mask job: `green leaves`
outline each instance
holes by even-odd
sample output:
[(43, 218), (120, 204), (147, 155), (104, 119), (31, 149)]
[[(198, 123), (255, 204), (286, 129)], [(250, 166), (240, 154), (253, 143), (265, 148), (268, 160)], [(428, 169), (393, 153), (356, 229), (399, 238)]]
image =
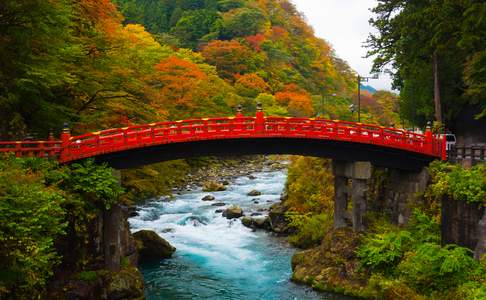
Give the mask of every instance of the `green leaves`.
[(430, 185), (427, 192), (429, 196), (440, 197), (444, 195), (448, 195), (456, 200), (463, 201), (470, 203), (481, 203), (486, 206), (486, 164), (479, 164), (470, 169), (464, 169), (459, 165), (455, 165), (439, 162), (435, 162), (430, 165), (430, 170), (432, 178), (433, 184)]
[(365, 240), (364, 245), (360, 247), (357, 253), (362, 267), (366, 267), (375, 272), (382, 272), (386, 274), (392, 274), (407, 250), (409, 249), (413, 241), (411, 232), (405, 231), (396, 231), (387, 233), (375, 234)]
[(407, 283), (418, 291), (432, 292), (444, 289), (446, 290), (457, 286), (466, 282), (469, 276), (478, 265), (471, 256), (471, 250), (455, 245), (450, 245), (443, 247), (434, 243), (425, 243), (417, 247), (416, 251), (408, 253), (406, 257), (398, 267), (399, 275), (405, 279)]
[(0, 165), (0, 221), (0, 269), (5, 272), (0, 272), (0, 296), (3, 289), (8, 291), (14, 287), (17, 297), (35, 298), (41, 293), (55, 266), (59, 263), (60, 259), (54, 248), (54, 240), (64, 233), (66, 225), (64, 220), (66, 212), (61, 208), (65, 200), (61, 191), (54, 187), (45, 186), (43, 176), (44, 172), (50, 172), (53, 165), (44, 160), (36, 159), (28, 159), (24, 160), (13, 158), (9, 158), (2, 161)]
[(69, 169), (69, 176), (64, 186), (82, 195), (84, 199), (88, 201), (92, 200), (96, 203), (100, 203), (104, 209), (109, 209), (113, 204), (117, 202), (120, 196), (124, 191), (120, 184), (119, 180), (113, 176), (112, 169), (105, 165), (96, 165), (93, 160), (86, 160), (83, 164), (72, 164)]

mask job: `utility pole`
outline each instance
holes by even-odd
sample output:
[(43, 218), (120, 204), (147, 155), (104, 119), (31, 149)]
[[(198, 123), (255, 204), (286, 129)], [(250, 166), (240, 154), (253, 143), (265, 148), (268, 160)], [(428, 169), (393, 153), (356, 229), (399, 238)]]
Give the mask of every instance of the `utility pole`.
[(369, 79), (377, 79), (379, 78), (378, 74), (376, 74), (371, 77), (367, 77), (361, 76), (358, 73), (358, 122), (361, 122), (361, 83), (368, 82)]
[(362, 78), (359, 74), (358, 77), (358, 122), (361, 122), (361, 114), (360, 116), (361, 108), (361, 83)]

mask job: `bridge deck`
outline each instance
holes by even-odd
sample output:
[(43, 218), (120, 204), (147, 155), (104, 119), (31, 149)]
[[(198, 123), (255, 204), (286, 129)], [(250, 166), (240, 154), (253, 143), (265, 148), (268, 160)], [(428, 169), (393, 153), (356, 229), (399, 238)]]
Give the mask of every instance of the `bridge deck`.
[(430, 132), (419, 134), (403, 130), (373, 125), (342, 121), (307, 118), (266, 117), (259, 111), (255, 117), (245, 117), (241, 116), (220, 118), (186, 120), (170, 122), (164, 122), (118, 128), (89, 133), (77, 136), (70, 136), (68, 131), (62, 133), (61, 140), (0, 142), (0, 152), (12, 152), (19, 156), (55, 157), (62, 163), (67, 163), (86, 158), (94, 157), (163, 145), (207, 141), (240, 140), (277, 139), (281, 142), (285, 139), (292, 140), (323, 140), (364, 146), (369, 145), (380, 148), (384, 151), (400, 150), (411, 155), (421, 155), (432, 159), (445, 158), (445, 143), (441, 136), (435, 136)]

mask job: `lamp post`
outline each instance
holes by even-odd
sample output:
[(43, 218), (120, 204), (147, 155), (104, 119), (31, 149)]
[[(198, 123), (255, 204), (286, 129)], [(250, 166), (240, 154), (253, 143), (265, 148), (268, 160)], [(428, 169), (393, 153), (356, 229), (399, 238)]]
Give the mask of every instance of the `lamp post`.
[(364, 82), (368, 82), (369, 79), (378, 79), (380, 75), (376, 74), (371, 77), (367, 77), (361, 76), (358, 74), (358, 122), (361, 122), (360, 114), (361, 112), (361, 83)]

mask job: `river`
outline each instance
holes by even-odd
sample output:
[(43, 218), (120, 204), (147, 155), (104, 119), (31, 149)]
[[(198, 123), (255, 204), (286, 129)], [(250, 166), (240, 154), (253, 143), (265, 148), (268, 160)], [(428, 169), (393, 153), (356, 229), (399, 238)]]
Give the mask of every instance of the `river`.
[[(272, 171), (268, 170), (252, 174), (257, 178), (251, 180), (248, 176), (239, 177), (229, 185), (225, 192), (204, 193), (199, 189), (182, 193), (170, 201), (163, 200), (151, 201), (137, 208), (139, 215), (129, 219), (132, 231), (143, 229), (154, 230), (177, 248), (172, 259), (140, 265), (145, 280), (146, 298), (150, 300), (217, 299), (267, 299), (271, 300), (306, 299), (348, 300), (352, 298), (337, 295), (319, 294), (306, 287), (294, 284), (289, 279), (291, 275), (290, 260), (296, 250), (288, 245), (283, 238), (277, 238), (264, 231), (254, 231), (243, 226), (239, 219), (229, 220), (214, 211), (221, 208), (210, 205), (216, 202), (223, 202), (228, 206), (234, 204), (243, 208), (245, 214), (262, 213), (273, 203), (277, 202), (283, 190), (286, 178), (286, 170)], [(251, 197), (246, 194), (255, 188), (263, 194), (257, 197)], [(209, 202), (200, 200), (208, 194), (215, 196), (216, 200)]]

